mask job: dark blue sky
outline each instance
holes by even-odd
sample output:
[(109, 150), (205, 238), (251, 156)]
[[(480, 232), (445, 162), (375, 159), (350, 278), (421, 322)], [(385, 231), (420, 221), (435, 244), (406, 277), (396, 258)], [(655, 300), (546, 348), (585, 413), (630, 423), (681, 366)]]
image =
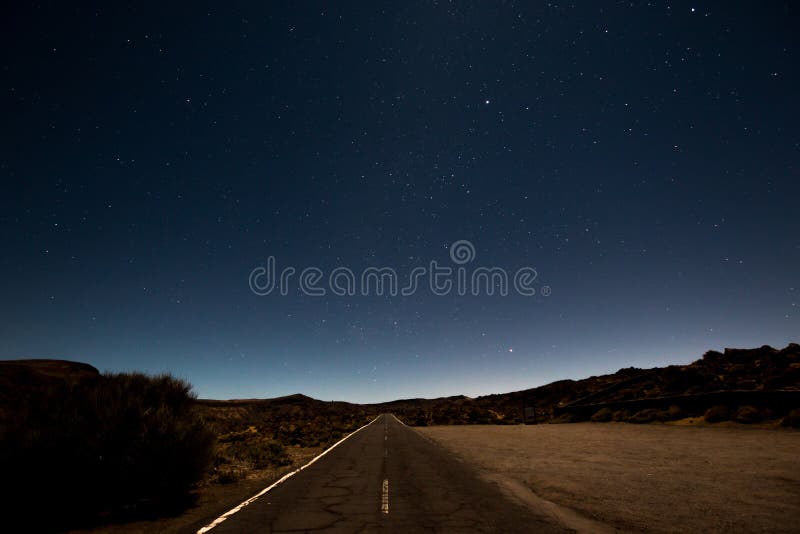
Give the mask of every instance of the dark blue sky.
[[(0, 220), (0, 358), (52, 357), (86, 361), (103, 370), (169, 371), (192, 381), (201, 397), (264, 397), (300, 392), (325, 399), (376, 401), (402, 397), (501, 392), (624, 368), (690, 362), (708, 349), (798, 342), (800, 290), (798, 9), (792, 2), (732, 3), (355, 2), (344, 4), (195, 3), (128, 7), (45, 5), (4, 6), (0, 18), (0, 87), (2, 120)], [(403, 279), (432, 260), (453, 267), (448, 248), (456, 240), (469, 240), (476, 252), (468, 267), (535, 268), (537, 295), (435, 295), (425, 286), (412, 295), (306, 296), (294, 284), (288, 294), (254, 295), (247, 283), (252, 270), (274, 256), (278, 268), (317, 269), (391, 267)]]

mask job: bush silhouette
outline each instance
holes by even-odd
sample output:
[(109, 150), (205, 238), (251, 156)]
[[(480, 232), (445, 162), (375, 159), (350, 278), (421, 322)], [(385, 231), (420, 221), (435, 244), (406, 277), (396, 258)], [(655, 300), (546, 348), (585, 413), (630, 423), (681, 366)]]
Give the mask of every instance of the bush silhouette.
[(597, 411), (590, 419), (594, 422), (607, 422), (612, 420), (613, 416), (613, 411), (606, 407), (604, 407)]
[(668, 409), (664, 412), (662, 412), (662, 419), (666, 421), (675, 420), (680, 419), (686, 416), (685, 411), (680, 407), (676, 405), (670, 405)]
[(781, 420), (781, 425), (785, 427), (800, 428), (800, 409), (794, 409)]
[(746, 405), (738, 408), (733, 416), (733, 420), (740, 423), (748, 424), (760, 422), (764, 418), (762, 413), (757, 407)]
[(205, 473), (212, 458), (214, 438), (193, 411), (194, 396), (189, 383), (166, 375), (154, 377), (134, 373), (130, 374), (108, 374), (74, 382), (51, 383), (21, 388), (0, 428), (1, 453), (5, 482), (16, 490), (15, 505), (24, 508), (27, 503), (49, 497), (48, 492), (58, 492), (48, 503), (49, 517), (61, 525), (77, 521), (87, 521), (100, 514), (105, 515), (160, 507), (180, 501)]
[(270, 442), (252, 443), (238, 442), (231, 445), (226, 451), (226, 456), (225, 461), (229, 457), (236, 460), (247, 463), (251, 469), (261, 469), (272, 466), (283, 466), (288, 465), (292, 462), (283, 445), (277, 442), (269, 441)]
[(708, 409), (705, 413), (704, 417), (707, 422), (712, 423), (720, 422), (725, 421), (730, 419), (730, 412), (727, 406), (722, 405), (718, 405)]
[(644, 409), (637, 412), (632, 416), (628, 418), (628, 422), (633, 423), (639, 424), (648, 423), (658, 420), (660, 413), (658, 409), (652, 408), (647, 408), (649, 409)]

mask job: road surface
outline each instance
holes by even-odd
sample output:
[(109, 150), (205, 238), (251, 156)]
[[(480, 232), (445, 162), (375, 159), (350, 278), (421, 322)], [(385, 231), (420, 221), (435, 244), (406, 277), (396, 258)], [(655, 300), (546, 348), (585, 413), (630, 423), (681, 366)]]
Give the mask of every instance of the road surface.
[(474, 470), (451, 455), (443, 448), (425, 438), (390, 415), (382, 415), (334, 448), (326, 455), (219, 523), (210, 530), (211, 534), (282, 532), (399, 532), (564, 532), (563, 527), (504, 497), (496, 486), (481, 479)]

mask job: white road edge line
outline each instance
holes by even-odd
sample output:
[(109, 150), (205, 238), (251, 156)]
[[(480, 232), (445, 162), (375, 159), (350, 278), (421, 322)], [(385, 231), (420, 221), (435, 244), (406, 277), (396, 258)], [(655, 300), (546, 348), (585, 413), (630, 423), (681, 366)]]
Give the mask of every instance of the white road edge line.
[(242, 509), (252, 503), (271, 490), (297, 473), (308, 467), (323, 457), (340, 444), (360, 431), (378, 420), (382, 416), (380, 415), (374, 419), (343, 438), (302, 466), (295, 470), (288, 473), (275, 482), (258, 493), (225, 513), (207, 525), (198, 530), (196, 534), (203, 534), (211, 530)]
[(390, 414), (397, 422), (404, 426), (408, 426), (407, 425), (393, 414)]
[(387, 514), (389, 513), (389, 483), (388, 479), (384, 479), (382, 486), (382, 502), (381, 509), (382, 513)]

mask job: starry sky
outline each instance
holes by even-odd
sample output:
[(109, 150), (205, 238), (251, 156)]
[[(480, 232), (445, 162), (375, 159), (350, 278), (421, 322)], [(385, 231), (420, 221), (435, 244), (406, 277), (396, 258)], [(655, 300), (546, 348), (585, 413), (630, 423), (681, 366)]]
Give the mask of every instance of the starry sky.
[[(0, 357), (79, 359), (107, 371), (171, 372), (192, 382), (201, 398), (269, 397), (300, 392), (319, 398), (369, 402), (409, 397), (503, 392), (630, 367), (692, 362), (708, 349), (787, 344), (800, 333), (800, 172), (798, 8), (793, 2), (290, 2), (120, 4), (17, 3), (0, 7), (0, 178)], [(474, 258), (466, 267), (535, 268), (537, 295), (435, 294), (424, 287), (410, 295), (372, 294), (309, 296), (291, 285), (285, 294), (254, 295), (249, 274), (273, 256), (279, 269), (390, 267), (403, 276), (433, 261), (454, 267), (449, 246), (460, 239), (474, 244)]]

